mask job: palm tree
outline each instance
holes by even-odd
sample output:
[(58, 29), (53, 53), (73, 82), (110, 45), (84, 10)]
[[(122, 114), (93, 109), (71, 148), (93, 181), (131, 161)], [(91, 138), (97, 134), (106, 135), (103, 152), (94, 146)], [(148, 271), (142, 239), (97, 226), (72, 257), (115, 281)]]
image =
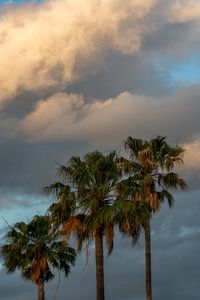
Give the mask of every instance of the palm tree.
[[(85, 238), (89, 241), (95, 240), (96, 277), (97, 300), (105, 300), (104, 289), (104, 265), (103, 242), (103, 237), (105, 236), (108, 249), (108, 252), (111, 253), (113, 244), (114, 228), (115, 221), (114, 220), (114, 208), (113, 204), (115, 200), (114, 189), (121, 172), (118, 167), (116, 158), (117, 158), (115, 151), (111, 152), (105, 156), (100, 152), (96, 151), (85, 155), (82, 160), (80, 157), (72, 157), (67, 165), (61, 165), (59, 168), (59, 175), (64, 183), (56, 183), (59, 187), (57, 190), (55, 184), (46, 189), (49, 192), (53, 192), (57, 197), (59, 201), (50, 207), (50, 211), (54, 216), (58, 216), (59, 207), (67, 203), (69, 197), (69, 193), (75, 195), (75, 203), (68, 203), (70, 207), (67, 208), (72, 215), (69, 218), (64, 215), (64, 219), (60, 218), (57, 224), (58, 225), (62, 223), (64, 232), (68, 239), (71, 234), (75, 234), (79, 242), (79, 251)], [(67, 190), (67, 186), (71, 186), (71, 191)]]
[(10, 274), (11, 273), (20, 270), (23, 277), (29, 279), (38, 286), (38, 300), (44, 300), (44, 283), (54, 278), (53, 269), (63, 270), (66, 276), (70, 273), (70, 266), (74, 264), (76, 257), (76, 253), (74, 249), (66, 245), (66, 242), (56, 240), (56, 236), (52, 234), (50, 218), (46, 216), (40, 216), (36, 215), (29, 223), (21, 222), (16, 223), (13, 227), (10, 228), (5, 237), (7, 243), (0, 248), (0, 253), (4, 266)]
[[(123, 236), (127, 236), (131, 237), (133, 246), (138, 242), (142, 230), (147, 224), (151, 216), (147, 203), (140, 201), (132, 201), (136, 199), (133, 194), (133, 185), (132, 178), (130, 177), (120, 181), (116, 186), (116, 190), (117, 198), (115, 203), (116, 215), (115, 222)], [(135, 189), (139, 187), (134, 183)]]
[[(172, 207), (174, 200), (170, 190), (179, 188), (184, 189), (186, 185), (185, 181), (177, 175), (179, 174), (171, 171), (177, 166), (183, 163), (183, 157), (184, 149), (179, 146), (170, 146), (166, 141), (166, 137), (159, 136), (149, 140), (145, 140), (128, 137), (125, 143), (125, 148), (130, 155), (129, 161), (121, 157), (120, 165), (128, 176), (129, 177), (123, 181), (123, 188), (125, 188), (129, 198), (130, 199), (144, 203), (147, 205), (151, 216), (155, 212), (159, 210), (161, 202), (167, 200), (170, 207)], [(146, 268), (146, 300), (152, 300), (151, 268), (151, 253), (150, 216), (148, 220), (143, 226), (145, 231), (145, 246)]]
[(86, 215), (80, 211), (80, 207), (78, 203), (76, 194), (69, 185), (61, 182), (57, 182), (48, 186), (44, 187), (44, 192), (47, 196), (52, 195), (56, 198), (56, 202), (54, 202), (50, 206), (48, 210), (48, 214), (51, 219), (51, 223), (53, 228), (54, 234), (60, 235), (61, 237), (69, 239), (73, 234), (76, 238), (78, 243), (77, 248), (78, 253), (82, 250), (82, 246), (84, 241), (89, 239), (89, 232), (84, 223)]

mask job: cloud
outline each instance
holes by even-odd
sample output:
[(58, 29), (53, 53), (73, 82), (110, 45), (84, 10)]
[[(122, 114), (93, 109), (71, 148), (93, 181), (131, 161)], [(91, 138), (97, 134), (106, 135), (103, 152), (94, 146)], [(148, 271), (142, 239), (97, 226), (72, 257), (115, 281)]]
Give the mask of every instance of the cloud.
[(182, 145), (185, 150), (184, 165), (180, 171), (182, 175), (187, 181), (191, 189), (197, 189), (199, 184), (200, 156), (199, 157), (200, 144), (200, 126), (199, 115), (200, 105), (199, 100), (200, 86), (196, 85), (183, 88), (167, 97), (158, 99), (154, 99), (150, 97), (133, 94), (126, 92), (120, 94), (115, 98), (109, 98), (105, 100), (95, 100), (88, 102), (81, 94), (74, 94), (58, 93), (46, 99), (39, 101), (32, 112), (18, 122), (16, 127), (22, 132), (27, 142), (36, 146), (39, 143), (60, 143), (69, 141), (85, 141), (89, 148), (108, 149), (116, 148), (120, 150), (123, 149), (123, 140), (128, 136), (148, 138), (158, 135), (169, 136), (169, 143), (177, 143)]
[(170, 10), (170, 17), (171, 21), (178, 22), (183, 22), (196, 21), (198, 20), (199, 22), (200, 14), (200, 4), (198, 0), (177, 0), (171, 5)]
[(94, 74), (90, 74), (89, 69), (84, 78), (77, 82), (70, 84), (67, 88), (68, 93), (71, 92), (76, 94), (81, 93), (90, 101), (92, 99), (106, 99), (111, 97), (115, 97), (124, 91), (128, 91), (132, 93), (151, 96), (156, 98), (165, 94), (171, 93), (173, 87), (169, 85), (170, 79), (170, 75), (167, 70), (158, 69), (154, 56), (148, 52), (149, 46), (149, 42), (148, 45), (142, 46), (148, 49), (146, 50), (134, 55), (125, 55), (112, 51), (107, 55), (105, 67)]
[(92, 133), (101, 134), (106, 124), (103, 122), (109, 122), (110, 109), (112, 111), (114, 99), (109, 99), (105, 101), (94, 101), (88, 104), (82, 95), (59, 93), (45, 100), (41, 100), (36, 106), (35, 110), (25, 117), (25, 118), (21, 123), (21, 129), (30, 133), (30, 141), (51, 140), (74, 139), (89, 138)]
[[(199, 137), (200, 124), (199, 119), (198, 112), (200, 108), (199, 99), (200, 86), (191, 86), (193, 87), (184, 88), (168, 97), (159, 99), (154, 99), (150, 97), (137, 95), (126, 92), (120, 94), (115, 98), (109, 98), (105, 100), (94, 100), (91, 102), (87, 102), (82, 95), (61, 93), (56, 94), (46, 99), (39, 101), (34, 110), (23, 119), (18, 126), (26, 135), (29, 141), (36, 142), (46, 140), (50, 141), (72, 139), (86, 139), (90, 141), (98, 141), (104, 143), (110, 143), (119, 144), (119, 141), (129, 135), (136, 136), (153, 136), (160, 134), (169, 136), (172, 140), (177, 142), (190, 141), (195, 138)], [(187, 126), (188, 122), (190, 122), (190, 126)]]
[(200, 168), (200, 139), (197, 139), (192, 142), (184, 145), (184, 149), (186, 150), (185, 157), (185, 158), (187, 161), (187, 167), (193, 170), (199, 170)]
[(0, 100), (14, 97), (19, 92), (24, 90), (33, 91), (58, 85), (61, 91), (68, 84), (75, 82), (83, 78), (88, 69), (91, 74), (105, 67), (106, 57), (111, 49), (124, 55), (135, 55), (141, 48), (149, 34), (155, 33), (162, 29), (164, 25), (179, 22), (191, 22), (199, 19), (199, 3), (194, 1), (177, 1), (172, 4), (168, 1), (148, 0), (132, 0), (124, 2), (117, 0), (85, 0), (81, 1), (75, 0), (61, 0), (59, 1), (45, 1), (40, 4), (23, 4), (16, 6), (10, 6), (1, 10), (0, 21), (0, 85), (1, 93)]
[[(109, 98), (105, 100), (99, 99), (88, 102), (81, 94), (74, 94), (58, 93), (45, 99), (41, 99), (36, 105), (33, 110), (24, 117), (12, 120), (12, 122), (3, 119), (4, 129), (1, 133), (0, 150), (0, 162), (2, 170), (0, 178), (1, 185), (3, 189), (1, 202), (2, 208), (12, 202), (24, 204), (20, 199), (15, 197), (17, 191), (20, 187), (20, 193), (41, 193), (43, 186), (55, 181), (57, 163), (64, 163), (73, 155), (81, 155), (94, 149), (104, 150), (114, 149), (123, 150), (123, 140), (130, 135), (136, 137), (148, 138), (158, 135), (166, 135), (170, 143), (182, 144), (186, 151), (184, 160), (185, 164), (180, 171), (182, 175), (187, 181), (190, 189), (197, 189), (199, 185), (200, 161), (199, 157), (200, 139), (200, 128), (199, 113), (200, 107), (199, 98), (200, 88), (198, 85), (185, 88), (167, 97), (156, 99), (150, 97), (133, 94), (126, 92), (120, 94), (115, 98)], [(13, 193), (9, 198), (5, 192), (5, 188)], [(6, 131), (11, 134), (6, 137)]]
[(185, 149), (185, 153), (184, 158), (185, 163), (182, 167), (181, 169), (182, 177), (183, 175), (186, 180), (188, 185), (189, 190), (199, 190), (200, 174), (200, 154), (199, 156), (200, 150), (200, 139), (199, 137), (188, 143), (183, 144), (183, 148)]
[(150, 30), (149, 22), (145, 17), (154, 5), (155, 0), (145, 1), (140, 1), (132, 0), (122, 4), (121, 1), (106, 0), (100, 1), (87, 0), (81, 1), (62, 0), (58, 1), (46, 1), (41, 5), (27, 4), (12, 8), (5, 13), (1, 13), (0, 24), (0, 62), (1, 66), (0, 77), (1, 99), (13, 96), (18, 90), (23, 89), (32, 90), (59, 84), (64, 84), (76, 80), (80, 75), (78, 70), (83, 68), (90, 63), (100, 64), (105, 48), (114, 48), (123, 53), (135, 53), (140, 47), (144, 34)]

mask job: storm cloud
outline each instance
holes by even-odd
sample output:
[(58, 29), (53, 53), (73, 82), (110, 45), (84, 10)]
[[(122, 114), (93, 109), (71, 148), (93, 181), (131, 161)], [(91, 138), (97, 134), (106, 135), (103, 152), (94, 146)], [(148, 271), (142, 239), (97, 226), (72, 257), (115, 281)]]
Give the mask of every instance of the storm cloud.
[[(153, 291), (155, 299), (178, 300), (199, 299), (199, 244), (200, 225), (198, 213), (200, 208), (199, 200), (200, 164), (200, 80), (193, 81), (187, 71), (179, 75), (180, 81), (174, 81), (174, 75), (178, 67), (194, 58), (197, 63), (193, 72), (199, 73), (200, 25), (200, 5), (198, 0), (132, 0), (128, 1), (114, 0), (47, 0), (40, 3), (9, 4), (0, 6), (0, 171), (1, 215), (10, 225), (17, 221), (30, 219), (35, 213), (44, 213), (53, 199), (46, 199), (41, 191), (43, 187), (57, 180), (56, 172), (59, 163), (65, 163), (73, 155), (81, 155), (96, 149), (103, 151), (116, 150), (120, 153), (124, 152), (123, 141), (128, 136), (148, 138), (160, 135), (167, 136), (169, 143), (182, 145), (185, 149), (184, 164), (178, 171), (188, 181), (188, 189), (186, 193), (178, 193), (174, 195), (176, 200), (174, 209), (170, 210), (165, 204), (159, 213), (154, 216), (152, 224)], [(117, 232), (113, 254), (105, 259), (106, 295), (109, 300), (141, 300), (145, 298), (144, 263), (144, 235), (134, 249), (128, 240), (122, 239)], [(95, 298), (94, 250), (92, 245), (88, 267), (84, 272), (85, 254), (81, 254), (69, 278), (61, 278), (61, 285), (58, 291), (58, 298), (82, 299), (86, 300)], [(21, 278), (19, 273), (9, 277), (1, 268), (0, 276), (2, 284), (0, 298), (4, 300), (21, 299), (35, 299), (36, 287)], [(46, 286), (47, 299), (54, 299), (58, 278), (56, 274), (56, 280)], [(2, 218), (0, 224), (0, 235), (4, 233), (7, 226)]]

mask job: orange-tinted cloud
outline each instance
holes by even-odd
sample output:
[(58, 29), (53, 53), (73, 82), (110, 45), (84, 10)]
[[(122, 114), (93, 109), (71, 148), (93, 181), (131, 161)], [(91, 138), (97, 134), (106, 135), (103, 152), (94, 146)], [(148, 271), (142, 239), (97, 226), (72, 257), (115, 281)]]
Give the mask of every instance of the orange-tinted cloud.
[(197, 0), (177, 0), (173, 2), (170, 8), (170, 12), (169, 17), (170, 20), (176, 22), (187, 22), (199, 20), (200, 16), (200, 2)]
[(101, 68), (105, 54), (110, 48), (125, 54), (136, 54), (140, 49), (146, 35), (163, 26), (163, 24), (174, 22), (187, 22), (195, 20), (200, 17), (200, 6), (198, 1), (187, 0), (183, 1), (178, 0), (171, 3), (167, 1), (149, 0), (131, 0), (127, 1), (115, 0), (64, 0), (54, 1), (46, 0), (41, 5), (27, 4), (12, 6), (6, 10), (1, 10), (0, 24), (0, 100), (15, 96), (18, 90), (35, 90), (52, 86), (59, 84), (61, 87), (67, 84), (80, 79), (84, 75), (83, 69), (91, 64), (96, 65), (96, 68)]
[[(197, 136), (200, 129), (199, 116), (200, 103), (199, 102), (199, 87), (191, 87), (182, 90), (165, 99), (154, 99), (150, 97), (137, 95), (126, 92), (119, 94), (116, 98), (112, 98), (105, 100), (93, 100), (91, 103), (86, 101), (83, 96), (74, 94), (58, 93), (46, 99), (40, 101), (32, 112), (20, 121), (20, 128), (26, 135), (28, 140), (34, 142), (45, 140), (51, 140), (80, 139), (80, 138), (92, 141), (98, 141), (107, 145), (117, 144), (128, 135), (137, 136), (153, 136), (158, 134), (170, 136), (172, 140), (178, 141), (189, 140)], [(186, 125), (190, 122), (190, 126)]]
[(134, 53), (140, 48), (141, 42), (144, 34), (150, 30), (150, 25), (146, 16), (153, 6), (156, 0), (132, 0), (124, 2), (117, 0), (103, 0), (99, 1), (89, 0), (60, 0), (58, 1), (46, 1), (42, 4), (38, 5), (23, 5), (13, 8), (2, 14), (0, 18), (0, 91), (1, 89), (0, 99), (4, 98), (11, 97), (20, 89), (32, 90), (50, 86), (57, 84), (64, 84), (76, 80), (82, 75), (77, 72), (80, 66), (86, 66), (92, 61), (96, 61), (100, 62), (105, 47), (109, 48), (114, 48), (123, 53)]
[(186, 167), (190, 169), (196, 169), (196, 170), (200, 169), (200, 137), (199, 139), (195, 139), (195, 140), (189, 143), (184, 145), (184, 149), (186, 150), (185, 155)]

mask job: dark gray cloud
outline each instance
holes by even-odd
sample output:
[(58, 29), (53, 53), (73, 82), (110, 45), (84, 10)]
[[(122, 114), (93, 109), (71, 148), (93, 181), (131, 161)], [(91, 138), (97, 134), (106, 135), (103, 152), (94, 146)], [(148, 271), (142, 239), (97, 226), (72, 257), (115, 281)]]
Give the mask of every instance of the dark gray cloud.
[(1, 167), (0, 184), (0, 188), (6, 188), (12, 191), (18, 188), (25, 192), (41, 192), (42, 187), (55, 180), (57, 169), (59, 163), (65, 163), (74, 153), (75, 149), (77, 149), (77, 154), (86, 147), (87, 150), (87, 142), (75, 141), (69, 141), (54, 143), (44, 143), (34, 144), (28, 143), (22, 139), (1, 139), (0, 144), (0, 163)]
[(36, 298), (37, 292), (36, 288), (29, 282), (28, 281), (23, 279), (17, 274), (13, 275), (9, 275), (4, 271), (1, 270), (0, 274), (1, 282), (3, 282), (2, 286), (1, 287), (1, 292), (0, 299), (10, 300), (12, 299), (23, 300), (28, 299), (32, 300)]
[(165, 72), (158, 72), (156, 62), (153, 56), (149, 57), (148, 53), (140, 53), (137, 55), (123, 55), (114, 51), (110, 51), (107, 55), (105, 63), (101, 70), (99, 70), (93, 74), (91, 71), (92, 67), (83, 79), (78, 82), (66, 87), (66, 92), (81, 93), (89, 100), (98, 98), (99, 99), (106, 99), (110, 97), (115, 97), (124, 91), (128, 91), (136, 94), (152, 96), (156, 98), (164, 94), (166, 95), (172, 92), (172, 87), (169, 86), (170, 80), (169, 73)]
[[(189, 23), (185, 23), (175, 23), (167, 24), (158, 28), (158, 30), (152, 33), (147, 36), (143, 43), (143, 50), (147, 53), (156, 54), (156, 57), (160, 57), (169, 62), (173, 63), (177, 63), (182, 60), (189, 56), (193, 52), (195, 52), (195, 48), (193, 44), (189, 50), (187, 46), (184, 49), (183, 45), (187, 39), (192, 38), (191, 36), (192, 30), (192, 26), (194, 29), (194, 24)], [(181, 49), (183, 51), (177, 51)]]
[(18, 94), (11, 98), (10, 98), (5, 101), (3, 101), (3, 107), (1, 112), (1, 116), (4, 117), (16, 118), (20, 118), (24, 117), (34, 109), (34, 107), (39, 100), (44, 99), (49, 97), (53, 94), (63, 89), (63, 87), (61, 83), (50, 87), (36, 90), (32, 91), (22, 89), (18, 90)]

